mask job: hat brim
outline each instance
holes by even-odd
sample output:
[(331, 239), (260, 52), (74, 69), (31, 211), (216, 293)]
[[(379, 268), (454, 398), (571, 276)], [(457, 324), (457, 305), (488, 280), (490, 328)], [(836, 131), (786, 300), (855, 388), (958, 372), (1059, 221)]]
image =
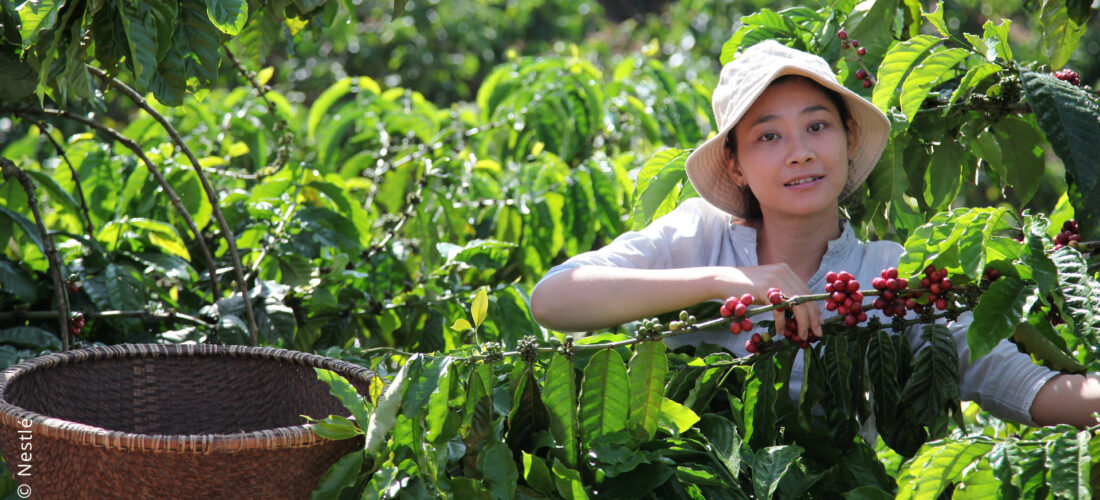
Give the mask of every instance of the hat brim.
[(783, 65), (754, 81), (740, 103), (734, 103), (735, 108), (728, 116), (727, 125), (691, 153), (685, 163), (685, 169), (690, 182), (702, 198), (714, 206), (732, 215), (743, 218), (747, 216), (747, 208), (740, 189), (729, 175), (724, 145), (726, 136), (740, 120), (752, 104), (775, 79), (788, 75), (803, 76), (838, 94), (843, 98), (856, 125), (856, 140), (850, 156), (852, 162), (847, 181), (839, 199), (845, 198), (856, 190), (874, 168), (889, 139), (890, 123), (888, 117), (870, 102), (837, 82), (824, 79), (817, 74), (792, 65)]

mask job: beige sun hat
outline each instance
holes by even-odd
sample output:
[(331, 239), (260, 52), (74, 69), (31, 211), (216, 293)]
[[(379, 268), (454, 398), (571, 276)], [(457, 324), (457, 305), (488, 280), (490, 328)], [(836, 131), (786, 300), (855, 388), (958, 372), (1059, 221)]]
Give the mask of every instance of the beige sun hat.
[(724, 145), (726, 136), (773, 80), (786, 75), (798, 75), (807, 77), (842, 96), (856, 125), (857, 132), (847, 182), (840, 196), (841, 200), (854, 192), (875, 166), (889, 138), (890, 123), (885, 114), (867, 100), (840, 84), (828, 63), (821, 57), (791, 48), (769, 39), (749, 47), (722, 68), (719, 82), (712, 96), (712, 106), (719, 132), (691, 153), (686, 161), (685, 167), (688, 178), (701, 197), (716, 207), (735, 216), (744, 217), (746, 213), (742, 191), (727, 174), (727, 162)]

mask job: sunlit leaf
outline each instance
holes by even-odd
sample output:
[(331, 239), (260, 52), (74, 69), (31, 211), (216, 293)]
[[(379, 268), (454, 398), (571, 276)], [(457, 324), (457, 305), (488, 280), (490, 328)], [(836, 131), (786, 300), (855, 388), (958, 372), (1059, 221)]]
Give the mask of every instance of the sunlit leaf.
[(583, 440), (588, 443), (599, 437), (625, 429), (630, 405), (629, 389), (630, 385), (626, 366), (618, 352), (612, 349), (602, 349), (592, 356), (585, 368), (580, 397), (579, 419)]

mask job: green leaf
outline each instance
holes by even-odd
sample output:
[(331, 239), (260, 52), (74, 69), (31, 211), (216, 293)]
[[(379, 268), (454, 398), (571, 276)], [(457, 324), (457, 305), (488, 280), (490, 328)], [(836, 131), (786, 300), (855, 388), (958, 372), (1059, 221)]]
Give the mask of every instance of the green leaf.
[(451, 409), (449, 405), (453, 388), (458, 379), (455, 370), (447, 370), (441, 375), (438, 385), (429, 397), (428, 412), (426, 419), (427, 429), (426, 438), (433, 443), (439, 444), (442, 440), (447, 438), (445, 430), (448, 418), (451, 414)]
[(61, 351), (61, 343), (58, 337), (50, 332), (34, 326), (18, 326), (0, 330), (0, 343), (13, 345), (18, 347), (32, 349), (39, 351), (46, 350)]
[(958, 480), (965, 470), (991, 451), (993, 447), (992, 443), (967, 440), (965, 441), (949, 441), (926, 445), (917, 456), (910, 460), (898, 478), (898, 500), (905, 500), (919, 498), (936, 498), (950, 483)]
[(1001, 70), (1001, 66), (988, 62), (984, 62), (970, 68), (966, 74), (962, 79), (950, 99), (949, 104), (953, 104), (960, 98), (964, 96), (974, 87), (988, 77), (995, 74)]
[(404, 395), (404, 391), (408, 378), (408, 373), (413, 360), (419, 358), (422, 354), (416, 354), (404, 365), (378, 400), (374, 411), (370, 416), (367, 428), (364, 448), (366, 452), (373, 455), (377, 453), (384, 441), (385, 437), (393, 428), (396, 423), (397, 413)]
[(38, 73), (26, 62), (21, 60), (14, 50), (5, 49), (0, 50), (0, 73), (5, 75), (5, 84), (0, 87), (0, 102), (17, 102), (33, 94), (37, 86), (38, 80)]
[(821, 349), (810, 349), (804, 351), (804, 370), (798, 405), (799, 418), (803, 427), (808, 429), (813, 427), (814, 411), (826, 394), (824, 366), (820, 355)]
[(105, 285), (110, 304), (115, 308), (121, 310), (134, 310), (143, 308), (148, 294), (144, 289), (135, 269), (129, 266), (117, 264), (108, 264), (105, 273)]
[(898, 266), (899, 274), (913, 277), (929, 264), (947, 268), (951, 273), (960, 272), (976, 279), (981, 275), (986, 261), (1017, 257), (1019, 244), (1001, 233), (1014, 228), (1014, 215), (1006, 209), (1001, 208), (962, 208), (936, 214), (930, 221), (913, 231), (904, 244), (906, 251), (901, 258)]
[(545, 462), (541, 457), (529, 454), (527, 451), (521, 451), (522, 459), (524, 467), (524, 479), (527, 484), (541, 493), (549, 494), (555, 491), (555, 486), (550, 477), (550, 471)]
[(936, 29), (939, 34), (943, 37), (946, 38), (950, 36), (950, 31), (944, 19), (943, 1), (939, 0), (932, 12), (922, 12), (922, 17), (929, 21)]
[(872, 101), (882, 112), (887, 112), (891, 106), (895, 104), (898, 96), (897, 89), (910, 70), (925, 53), (942, 40), (938, 37), (927, 35), (919, 35), (908, 40), (895, 44), (886, 54), (877, 71), (877, 82), (872, 93)]
[(34, 281), (29, 277), (15, 264), (6, 260), (0, 260), (0, 291), (4, 291), (14, 295), (19, 300), (27, 304), (34, 304), (37, 294)]
[(531, 449), (537, 433), (546, 431), (549, 427), (549, 416), (548, 411), (542, 401), (540, 388), (530, 365), (520, 361), (515, 365), (515, 369), (523, 371), (519, 378), (519, 384), (512, 389), (513, 397), (512, 407), (508, 417), (508, 428), (506, 441), (513, 450), (525, 449)]
[(330, 370), (315, 367), (318, 379), (328, 385), (330, 393), (342, 402), (343, 405), (355, 418), (360, 426), (364, 426), (370, 419), (369, 411), (366, 404), (353, 386), (342, 376)]
[(995, 26), (991, 20), (987, 20), (983, 26), (983, 38), (987, 47), (994, 48), (999, 56), (1006, 61), (1013, 61), (1013, 54), (1009, 44), (1010, 34), (1010, 27), (1011, 21), (1008, 19), (1003, 19), (1000, 23)]
[(1095, 139), (1100, 136), (1100, 110), (1097, 105), (1084, 90), (1046, 74), (1023, 71), (1021, 78), (1027, 99), (1045, 136), (1054, 151), (1064, 163), (1081, 196), (1080, 203), (1075, 203), (1074, 207), (1082, 234), (1089, 236), (1096, 235), (1100, 227), (1100, 165), (1095, 160), (1100, 157), (1100, 142)]
[(5, 216), (11, 221), (15, 222), (23, 231), (27, 238), (35, 244), (43, 255), (45, 254), (45, 247), (36, 223), (25, 216), (10, 210), (6, 207), (0, 206), (0, 216)]
[(729, 474), (731, 482), (740, 476), (741, 455), (740, 450), (742, 442), (734, 424), (730, 421), (716, 414), (709, 413), (702, 415), (699, 427), (704, 437), (710, 445), (713, 457)]
[(893, 418), (901, 393), (897, 362), (899, 355), (889, 333), (881, 329), (875, 331), (871, 336), (868, 346), (867, 355), (868, 368), (867, 372), (873, 394), (873, 410), (877, 421), (882, 423), (889, 424)]
[[(1019, 345), (1023, 346), (1025, 351), (1055, 370), (1066, 373), (1083, 374), (1087, 371), (1074, 357), (1067, 353), (1050, 338), (1058, 336), (1047, 320), (1043, 318), (1038, 324), (1034, 325), (1029, 322), (1024, 322), (1017, 326), (1013, 336), (1015, 342)], [(1040, 328), (1048, 330), (1049, 334), (1045, 334)]]
[(1049, 440), (1047, 444), (1047, 467), (1050, 472), (1049, 480), (1053, 498), (1062, 499), (1093, 498), (1090, 486), (1090, 478), (1092, 459), (1089, 449), (1089, 442), (1092, 436), (1090, 432), (1086, 431), (1075, 432), (1071, 430)]
[(463, 318), (459, 318), (449, 327), (456, 332), (464, 332), (472, 329), (473, 328), (469, 321)]
[(752, 469), (752, 480), (756, 498), (772, 498), (781, 481), (793, 463), (801, 456), (803, 449), (795, 445), (784, 445), (768, 447), (756, 453)]
[(478, 468), (482, 473), (488, 486), (493, 499), (499, 499), (510, 500), (516, 496), (516, 483), (519, 476), (511, 450), (503, 442), (493, 441), (478, 456)]
[(197, 77), (199, 82), (204, 85), (209, 85), (217, 79), (218, 69), (221, 58), (220, 50), (221, 42), (218, 30), (211, 22), (201, 0), (180, 0), (179, 5), (179, 20), (172, 40), (182, 55), (186, 69), (186, 75)]
[(565, 500), (582, 500), (588, 498), (579, 472), (565, 466), (559, 461), (555, 459), (552, 466), (552, 471), (558, 494), (562, 496)]
[(901, 111), (911, 123), (921, 105), (927, 98), (932, 87), (938, 83), (949, 78), (954, 74), (955, 66), (961, 62), (970, 55), (969, 51), (959, 48), (953, 48), (934, 53), (928, 57), (911, 71), (902, 84), (902, 91), (900, 97), (900, 103)]
[(934, 146), (929, 166), (925, 171), (925, 189), (924, 198), (932, 210), (940, 210), (948, 207), (958, 195), (962, 184), (962, 173), (966, 160), (963, 151), (955, 141), (945, 137), (939, 144)]
[(326, 439), (335, 440), (340, 440), (347, 439), (364, 434), (362, 430), (352, 422), (343, 416), (335, 415), (331, 415), (322, 420), (314, 421), (309, 425), (314, 434)]
[(921, 338), (929, 344), (918, 352), (913, 368), (913, 372), (902, 391), (902, 401), (911, 404), (914, 420), (921, 425), (931, 425), (959, 396), (959, 383), (960, 377), (955, 340), (948, 329), (941, 324), (924, 325)]
[(74, 215), (79, 216), (81, 210), (78, 203), (75, 198), (56, 181), (54, 177), (38, 170), (25, 169), (24, 172), (31, 177), (37, 186), (45, 189), (52, 199), (57, 202)]
[(1014, 482), (1015, 473), (1013, 472), (1014, 460), (1017, 454), (1015, 450), (1017, 448), (1016, 439), (1011, 437), (996, 444), (986, 458), (989, 463), (995, 478), (1002, 484), (1001, 494), (1005, 500), (1018, 500), (1020, 497), (1020, 491), (1018, 487)]
[(332, 465), (321, 479), (311, 496), (312, 500), (320, 500), (334, 498), (338, 498), (342, 491), (355, 483), (363, 464), (364, 454), (362, 450), (355, 450), (340, 459)]
[(564, 448), (566, 464), (577, 464), (577, 427), (576, 417), (577, 399), (574, 370), (572, 361), (560, 354), (555, 354), (548, 367), (544, 384), (543, 401), (549, 411), (551, 432), (556, 442)]
[[(1050, 66), (1055, 69), (1062, 68), (1070, 59), (1076, 49), (1081, 38), (1086, 31), (1086, 26), (1080, 24), (1070, 17), (1066, 1), (1060, 0), (1043, 0), (1040, 16), (1040, 25), (1042, 29), (1042, 39), (1046, 48), (1046, 52), (1050, 59)], [(1004, 41), (1007, 45), (1007, 36)]]
[[(1049, 478), (1046, 466), (1046, 448), (1021, 444), (1017, 441), (1013, 441), (1014, 445), (1005, 448), (1004, 453), (1008, 457), (1007, 461), (1010, 480), (1007, 484), (1013, 485), (1020, 498), (1046, 498), (1049, 491)], [(1049, 432), (1059, 432), (1052, 428)]]
[(488, 295), (487, 288), (481, 287), (477, 291), (472, 303), (471, 312), (475, 327), (481, 325), (486, 317), (488, 305)]
[(967, 330), (966, 340), (970, 350), (970, 362), (972, 363), (989, 353), (1002, 340), (1011, 336), (1019, 324), (1026, 321), (1027, 315), (1039, 297), (1038, 285), (1026, 283), (1012, 276), (1006, 276), (993, 282), (982, 296), (973, 311), (974, 318)]
[(662, 425), (675, 434), (683, 433), (692, 427), (700, 418), (697, 414), (690, 409), (671, 399), (666, 398), (662, 400), (659, 420)]
[(52, 29), (56, 23), (58, 12), (65, 1), (43, 0), (29, 0), (14, 8), (19, 17), (19, 31), (22, 42), (22, 50), (26, 51), (37, 42), (39, 34), (44, 30)]
[(635, 346), (635, 353), (630, 361), (628, 371), (630, 400), (629, 409), (629, 425), (632, 432), (644, 442), (652, 439), (656, 431), (661, 403), (664, 398), (665, 379), (668, 372), (667, 358), (665, 354), (666, 348), (664, 342), (643, 342)]
[(161, 221), (141, 218), (124, 219), (124, 224), (143, 230), (145, 237), (149, 239), (150, 243), (165, 253), (176, 256), (188, 261), (192, 260), (190, 254), (185, 244), (174, 226)]
[(1027, 204), (1038, 189), (1045, 166), (1043, 155), (1042, 138), (1034, 126), (1022, 118), (1008, 115), (991, 128), (998, 135), (998, 141), (1002, 146), (1003, 159), (1006, 172), (1005, 182), (1014, 188), (1016, 197), (1021, 205)]
[(1020, 256), (1022, 262), (1030, 268), (1032, 278), (1036, 281), (1041, 295), (1046, 296), (1054, 292), (1058, 279), (1058, 271), (1047, 253), (1047, 249), (1050, 245), (1050, 239), (1046, 234), (1049, 223), (1046, 219), (1041, 217), (1024, 227), (1024, 240), (1023, 251)]
[[(495, 416), (493, 381), (494, 377), (490, 366), (486, 364), (477, 364), (469, 374), (465, 388), (466, 401), (462, 432), (464, 441), (470, 446), (479, 447), (482, 442), (487, 442), (496, 437), (493, 423)], [(507, 405), (504, 401), (506, 394), (501, 393), (501, 407)], [(507, 411), (501, 408), (500, 412)]]
[(690, 151), (671, 148), (660, 151), (652, 156), (642, 168), (638, 175), (633, 197), (633, 207), (632, 220), (635, 231), (645, 226), (655, 218), (672, 209), (680, 196), (680, 188), (688, 183), (684, 167), (684, 163)]
[(401, 405), (403, 415), (410, 418), (415, 418), (423, 407), (428, 403), (432, 394), (438, 389), (441, 377), (447, 373), (454, 359), (449, 356), (444, 357), (414, 357), (408, 361), (417, 365), (409, 369), (407, 386)]
[(307, 120), (307, 135), (310, 141), (314, 141), (321, 122), (327, 118), (331, 119), (335, 113), (332, 109), (334, 105), (349, 93), (358, 93), (362, 91), (367, 91), (376, 96), (381, 94), (381, 87), (377, 82), (368, 77), (359, 77), (355, 78), (345, 77), (324, 90), (313, 103), (310, 109)]
[(175, 2), (148, 2), (133, 0), (122, 0), (117, 3), (132, 57), (131, 62), (136, 85), (138, 92), (147, 89), (156, 73), (158, 62), (167, 52), (171, 42), (177, 14)]
[(776, 430), (775, 426), (776, 416), (775, 404), (778, 396), (775, 386), (775, 367), (770, 357), (765, 357), (754, 364), (744, 387), (744, 392), (742, 398), (744, 402), (743, 417), (745, 428), (745, 441), (749, 442), (752, 448), (760, 448), (774, 444), (776, 436)]
[(1068, 246), (1055, 251), (1050, 257), (1058, 270), (1059, 293), (1063, 304), (1062, 310), (1077, 338), (1084, 339), (1090, 354), (1089, 359), (1096, 359), (1100, 354), (1100, 304), (1094, 298), (1100, 295), (1100, 283), (1090, 277), (1086, 263), (1079, 252)]
[(626, 429), (629, 408), (629, 381), (626, 366), (618, 352), (612, 349), (603, 349), (594, 354), (585, 368), (581, 390), (579, 420), (584, 441), (589, 443), (599, 437)]
[(243, 0), (206, 0), (207, 14), (213, 25), (226, 34), (232, 36), (238, 35), (243, 28), (248, 18), (248, 3)]
[(890, 500), (895, 499), (895, 495), (874, 486), (861, 486), (848, 491), (844, 493), (844, 500)]
[(847, 336), (839, 335), (831, 335), (825, 337), (822, 359), (825, 370), (827, 385), (834, 401), (834, 407), (844, 415), (849, 417), (853, 415), (853, 377), (857, 373), (853, 366), (853, 358), (849, 340)]

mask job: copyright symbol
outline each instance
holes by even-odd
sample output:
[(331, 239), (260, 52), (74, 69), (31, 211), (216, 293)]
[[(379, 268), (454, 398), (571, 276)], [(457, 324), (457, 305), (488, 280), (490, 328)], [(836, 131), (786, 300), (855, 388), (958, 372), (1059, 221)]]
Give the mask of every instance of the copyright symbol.
[(30, 485), (26, 484), (19, 484), (16, 492), (19, 498), (30, 498), (32, 491)]

